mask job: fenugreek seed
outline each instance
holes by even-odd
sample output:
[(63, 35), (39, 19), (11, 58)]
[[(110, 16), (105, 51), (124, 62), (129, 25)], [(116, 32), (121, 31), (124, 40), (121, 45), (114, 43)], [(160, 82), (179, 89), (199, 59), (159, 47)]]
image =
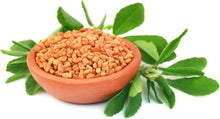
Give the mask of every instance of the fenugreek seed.
[(125, 62), (121, 64), (121, 66), (122, 68), (126, 66), (127, 64)]
[(93, 62), (98, 63), (99, 59), (98, 55), (97, 57), (96, 55), (92, 60)]
[(86, 78), (94, 78), (95, 76), (95, 74), (89, 73), (91, 74), (88, 74), (87, 73)]
[(65, 67), (64, 70), (65, 72), (69, 72), (73, 70), (72, 69), (71, 67)]
[(52, 69), (51, 69), (48, 71), (52, 74), (54, 74), (56, 72)]
[(82, 58), (73, 58), (73, 63), (78, 63), (82, 61)]
[(96, 68), (96, 72), (97, 74), (101, 72), (101, 69), (100, 68)]
[(80, 70), (78, 78), (82, 79), (83, 77), (84, 79), (84, 71), (82, 70)]
[(58, 71), (56, 71), (55, 74), (59, 76), (63, 75), (62, 74), (62, 72)]
[(51, 70), (51, 65), (47, 64), (45, 68), (43, 69), (47, 72), (49, 72), (50, 68)]
[(105, 76), (106, 75), (105, 71), (101, 71), (101, 76)]
[(131, 60), (132, 59), (127, 59), (124, 61), (128, 64)]
[(84, 65), (88, 65), (89, 64), (89, 60), (87, 58), (83, 58), (82, 61)]
[(108, 62), (104, 62), (102, 65), (102, 69), (103, 71), (108, 70), (109, 66), (108, 68)]
[(117, 66), (115, 69), (116, 72), (120, 71), (122, 67), (121, 66)]
[(77, 65), (73, 65), (72, 68), (74, 71), (79, 71), (80, 70), (78, 66)]
[(63, 64), (59, 64), (58, 67), (58, 71), (60, 72), (64, 72), (64, 68)]
[(63, 57), (59, 57), (58, 60), (63, 62), (67, 60), (67, 56), (61, 56)]
[(133, 58), (133, 55), (130, 53), (128, 54), (123, 58), (126, 59)]
[(65, 67), (70, 67), (71, 65), (71, 63), (67, 61), (64, 62), (64, 67), (67, 68)]
[(84, 28), (79, 31), (75, 30), (64, 33), (58, 33), (57, 36), (53, 36), (38, 43), (34, 48), (36, 52), (36, 62), (39, 66), (39, 67), (52, 74), (59, 76), (73, 78), (90, 78), (104, 76), (120, 71), (123, 67), (127, 66), (131, 61), (133, 57), (133, 52), (129, 50), (129, 46), (126, 43), (122, 42), (120, 38), (114, 35), (111, 35), (107, 33), (103, 33), (101, 30), (88, 28)]
[(98, 67), (101, 68), (102, 66), (103, 61), (100, 59), (98, 62)]
[(70, 73), (62, 73), (63, 78), (64, 77), (71, 78), (72, 76), (72, 74)]
[(93, 63), (93, 67), (95, 70), (98, 66), (97, 65), (97, 63)]
[(66, 44), (64, 43), (60, 44), (56, 44), (54, 45), (54, 49), (59, 49), (67, 47), (66, 46)]
[(53, 64), (58, 66), (58, 64), (62, 63), (60, 61), (55, 59), (54, 61), (53, 59)]
[(85, 69), (85, 65), (84, 64), (80, 62), (79, 64), (78, 62), (78, 66), (80, 70), (84, 70)]

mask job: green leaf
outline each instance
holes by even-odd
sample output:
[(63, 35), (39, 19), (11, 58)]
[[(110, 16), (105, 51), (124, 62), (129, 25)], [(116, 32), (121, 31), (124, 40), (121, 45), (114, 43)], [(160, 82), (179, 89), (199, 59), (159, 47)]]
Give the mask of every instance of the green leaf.
[(65, 11), (63, 11), (65, 10), (61, 7), (60, 6), (57, 12), (57, 18), (61, 25), (67, 29), (70, 30), (78, 30), (84, 27), (83, 26), (79, 21), (78, 21), (70, 15)]
[(109, 100), (108, 101), (105, 108), (105, 112), (104, 110), (105, 115), (109, 116), (113, 116), (115, 114), (119, 112), (123, 109), (124, 105), (125, 102), (128, 96), (130, 85), (129, 83), (124, 89), (123, 89), (116, 95)]
[(118, 12), (115, 18), (113, 28), (113, 34), (115, 35), (119, 35), (127, 32), (137, 27), (143, 23), (144, 21), (144, 8), (143, 4), (139, 3), (135, 3), (135, 4), (130, 5), (123, 8)]
[[(167, 43), (166, 39), (163, 38), (163, 37), (155, 35), (139, 35), (135, 36), (131, 36), (123, 37), (126, 39), (130, 41), (136, 45), (135, 42), (135, 41), (140, 40), (142, 40), (148, 42), (153, 42), (153, 43), (156, 47), (159, 55), (161, 54), (162, 50), (166, 47), (168, 43)], [(145, 52), (139, 47), (137, 46), (139, 49), (142, 57), (142, 61), (144, 61), (144, 62), (149, 64), (153, 64), (157, 61), (150, 56), (150, 55)], [(165, 60), (163, 61), (169, 61), (175, 58), (176, 57), (175, 53), (173, 53)]]
[(16, 56), (27, 56), (27, 53), (25, 52), (17, 51), (13, 51), (1, 50), (2, 53), (7, 55)]
[(175, 103), (175, 95), (173, 91), (171, 89), (168, 84), (162, 76), (158, 76), (155, 80), (158, 84), (161, 90), (163, 95), (166, 100), (166, 101), (171, 109), (174, 107)]
[(151, 83), (150, 82), (151, 87), (153, 90), (155, 98), (158, 103), (162, 104), (162, 102), (159, 97), (158, 98), (157, 91), (155, 85), (155, 83), (154, 82), (149, 80)]
[(132, 97), (136, 96), (136, 95), (142, 91), (142, 84), (140, 74), (140, 72), (138, 71), (132, 82), (131, 86), (129, 90), (129, 96)]
[(94, 26), (94, 25), (91, 20), (88, 13), (87, 9), (83, 1), (81, 2), (82, 6), (82, 7), (84, 11), (87, 21), (90, 26)]
[(130, 117), (136, 114), (140, 107), (142, 103), (142, 94), (141, 96), (142, 93), (141, 92), (139, 93), (134, 97), (130, 97), (129, 95), (128, 100), (128, 102), (125, 108), (125, 113), (124, 113), (126, 118)]
[(102, 20), (100, 24), (97, 28), (102, 30), (103, 29), (106, 18), (106, 13)]
[(207, 77), (203, 76), (199, 77), (183, 78), (182, 79), (170, 80), (169, 79), (167, 80), (169, 84), (173, 87), (190, 95), (197, 96), (201, 96), (210, 94), (214, 92), (219, 88), (219, 83), (218, 85), (217, 81)]
[(136, 40), (135, 43), (137, 46), (138, 47), (148, 54), (157, 61), (159, 59), (159, 55), (157, 51), (157, 49), (153, 42), (148, 42), (141, 40)]
[(147, 82), (147, 99), (150, 104), (150, 89), (152, 81), (151, 82), (148, 78), (146, 84)]
[(26, 58), (27, 57), (22, 57), (20, 58), (14, 59), (10, 61), (7, 65), (6, 70), (7, 72), (16, 73), (17, 72), (24, 67), (27, 67), (26, 61), (27, 63)]
[(64, 33), (69, 30), (63, 27), (61, 27), (59, 28), (49, 35), (48, 38), (52, 36), (56, 36), (58, 32), (62, 32)]
[(105, 30), (111, 30), (113, 28), (113, 24), (110, 24), (106, 26), (102, 29)]
[(178, 37), (172, 41), (165, 47), (160, 55), (159, 59), (158, 60), (154, 65), (155, 66), (156, 66), (161, 63), (171, 55), (175, 50), (180, 42), (181, 38), (187, 33), (187, 29), (185, 29), (183, 33)]
[(31, 47), (30, 47), (22, 43), (17, 42), (12, 40), (13, 43), (18, 46), (28, 51), (29, 51), (33, 48)]
[(37, 92), (41, 90), (41, 89), (40, 85), (36, 82), (32, 76), (30, 75), (27, 80), (25, 84), (27, 94), (32, 95), (36, 94)]
[(200, 76), (204, 75), (204, 72), (201, 71), (197, 69), (190, 67), (179, 67), (175, 68), (158, 68), (163, 71), (162, 74), (166, 75), (181, 76), (193, 76), (197, 75)]
[(179, 61), (172, 65), (167, 68), (178, 68), (187, 67), (191, 67), (201, 71), (204, 69), (207, 63), (207, 60), (203, 57), (192, 57), (194, 58), (190, 58), (183, 60)]
[[(24, 47), (33, 48), (36, 44), (36, 42), (32, 40), (28, 39), (30, 40), (25, 40), (17, 42), (18, 43), (24, 45), (26, 46)], [(25, 51), (23, 52), (27, 51), (31, 51), (28, 49), (24, 48), (21, 46), (17, 44), (15, 44), (11, 46), (10, 49), (10, 50), (15, 51)]]
[(9, 83), (14, 81), (25, 77), (30, 74), (29, 69), (28, 71), (28, 67), (24, 67), (21, 69), (17, 72), (15, 72), (17, 73), (7, 79), (6, 83)]

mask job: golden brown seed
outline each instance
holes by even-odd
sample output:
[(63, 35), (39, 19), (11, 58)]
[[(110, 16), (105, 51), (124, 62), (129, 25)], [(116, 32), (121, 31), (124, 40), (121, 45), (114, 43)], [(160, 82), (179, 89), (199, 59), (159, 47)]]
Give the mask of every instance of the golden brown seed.
[(101, 68), (102, 66), (103, 61), (100, 59), (98, 62), (98, 67)]
[(101, 71), (101, 74), (99, 75), (104, 76), (106, 75), (105, 71)]
[(94, 78), (95, 76), (95, 74), (89, 73), (91, 74), (88, 74), (87, 73), (86, 78)]
[(71, 78), (72, 76), (72, 74), (70, 73), (62, 73), (63, 78), (64, 77)]
[(120, 71), (122, 67), (121, 66), (117, 66), (115, 69), (116, 72)]
[(109, 66), (108, 67), (108, 62), (104, 62), (102, 65), (102, 69), (103, 71), (108, 70)]
[(63, 57), (59, 57), (58, 60), (63, 62), (67, 60), (67, 56), (61, 56)]
[(96, 55), (92, 60), (93, 62), (98, 63), (99, 59), (98, 55), (97, 57)]
[(126, 59), (125, 62), (126, 63), (128, 64), (131, 60), (132, 59)]
[(58, 71), (60, 72), (64, 72), (64, 68), (63, 64), (59, 64), (58, 67)]
[(96, 68), (96, 72), (98, 75), (101, 71), (101, 69), (100, 68)]
[(57, 36), (53, 36), (43, 40), (34, 47), (36, 54), (36, 62), (39, 66), (39, 67), (52, 74), (59, 76), (73, 78), (92, 78), (97, 77), (104, 76), (120, 71), (124, 67), (128, 65), (132, 60), (133, 56), (133, 52), (129, 50), (129, 46), (125, 43), (120, 40), (122, 39), (116, 36), (106, 33), (104, 33), (100, 30), (89, 28), (84, 28), (78, 31), (75, 30), (66, 32), (67, 33), (58, 32)]

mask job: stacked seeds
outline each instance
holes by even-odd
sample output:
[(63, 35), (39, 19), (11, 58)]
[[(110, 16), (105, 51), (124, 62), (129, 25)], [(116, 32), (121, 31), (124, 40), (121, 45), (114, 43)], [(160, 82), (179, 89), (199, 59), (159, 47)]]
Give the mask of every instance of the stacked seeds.
[(78, 79), (87, 78), (92, 78), (109, 75), (119, 71), (123, 68), (132, 60), (133, 56), (133, 52), (129, 50), (129, 46), (123, 42), (120, 38), (114, 35), (109, 34), (97, 29), (88, 28), (84, 28), (78, 31), (77, 30), (69, 31), (65, 33), (59, 32), (57, 36), (53, 36), (38, 43), (34, 48), (36, 52), (36, 62), (40, 68), (44, 69), (45, 71), (55, 75), (65, 77)]

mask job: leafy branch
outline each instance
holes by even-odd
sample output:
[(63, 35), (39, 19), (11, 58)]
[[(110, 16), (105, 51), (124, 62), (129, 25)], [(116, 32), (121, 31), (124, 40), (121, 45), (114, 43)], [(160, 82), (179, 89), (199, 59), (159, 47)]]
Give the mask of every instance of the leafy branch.
[[(178, 46), (181, 40), (188, 30), (186, 28), (182, 34), (168, 44), (166, 40), (162, 36), (150, 35), (129, 36), (123, 37), (136, 45), (139, 49), (142, 57), (142, 61), (148, 64), (152, 64), (149, 66), (144, 65), (140, 67), (138, 72), (129, 85), (116, 95), (108, 101), (105, 109), (105, 113), (107, 116), (111, 116), (121, 111), (126, 104), (124, 113), (126, 118), (134, 115), (138, 110), (141, 105), (142, 99), (141, 100), (142, 86), (142, 80), (146, 80), (147, 86), (147, 97), (149, 103), (150, 101), (150, 91), (152, 88), (156, 101), (161, 104), (162, 102), (158, 95), (161, 94), (164, 99), (166, 104), (172, 109), (175, 104), (175, 94), (170, 86), (188, 94), (196, 96), (207, 95), (213, 93), (220, 87), (216, 80), (206, 77), (202, 71), (205, 67), (207, 63), (206, 59), (202, 57), (194, 57), (179, 61), (172, 65), (166, 68), (162, 67), (158, 67), (158, 65), (166, 61), (169, 61), (175, 59), (176, 55), (174, 52)], [(144, 16), (144, 10), (140, 4), (141, 3), (137, 3), (132, 5), (127, 6), (119, 11), (116, 17), (113, 25), (118, 27), (113, 27), (113, 33), (117, 35), (124, 33), (130, 30), (124, 31), (127, 28), (126, 23), (129, 24), (129, 28), (136, 27), (140, 25)], [(173, 80), (174, 79), (166, 79), (164, 76), (167, 75), (180, 76), (181, 78)], [(132, 14), (127, 16), (123, 14), (125, 14), (131, 11), (138, 11), (138, 17)], [(155, 85), (159, 85), (160, 93), (156, 89)], [(116, 25), (115, 23), (126, 24), (125, 25)], [(140, 79), (140, 75), (144, 77), (144, 79)], [(125, 21), (127, 17), (129, 20)], [(137, 22), (128, 22), (131, 21), (136, 21)], [(133, 10), (137, 8), (139, 10)], [(127, 97), (127, 103), (125, 97)], [(113, 106), (117, 104), (119, 106)], [(120, 104), (123, 102), (124, 105)], [(119, 23), (123, 21), (126, 22)]]

